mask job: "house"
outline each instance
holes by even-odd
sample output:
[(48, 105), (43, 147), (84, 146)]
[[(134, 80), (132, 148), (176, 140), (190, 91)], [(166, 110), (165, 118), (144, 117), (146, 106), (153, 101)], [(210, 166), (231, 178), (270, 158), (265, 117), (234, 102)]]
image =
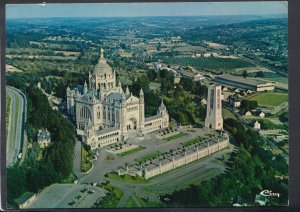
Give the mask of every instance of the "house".
[(176, 72), (174, 74), (174, 84), (176, 84), (180, 83), (181, 76), (180, 73)]
[(241, 90), (237, 88), (233, 91), (236, 93), (239, 93), (240, 91)]
[(261, 112), (259, 115), (260, 118), (265, 118), (265, 113)]
[(252, 113), (249, 111), (248, 111), (243, 115), (246, 117), (252, 116)]
[(202, 106), (203, 105), (206, 105), (207, 103), (207, 101), (204, 97), (201, 101)]
[(50, 144), (51, 140), (50, 132), (46, 129), (42, 128), (41, 130), (40, 128), (37, 138), (38, 143), (41, 148), (45, 148), (46, 147)]
[(36, 194), (31, 192), (27, 192), (25, 193), (15, 201), (18, 205), (20, 209), (26, 208), (27, 207), (35, 200), (36, 196)]
[(257, 203), (261, 206), (265, 206), (268, 201), (268, 198), (267, 197), (260, 194), (259, 194), (255, 196), (255, 203)]
[(247, 94), (251, 94), (253, 91), (252, 92), (249, 88), (246, 92)]
[(257, 120), (254, 124), (254, 129), (260, 130), (261, 129), (261, 125)]
[(239, 108), (241, 105), (241, 99), (237, 96), (239, 95), (230, 95), (228, 98), (229, 103), (232, 107), (237, 108)]
[(246, 96), (248, 94), (244, 91), (243, 90), (240, 94), (243, 96)]
[(195, 81), (201, 81), (205, 79), (205, 78), (202, 74), (198, 74), (194, 76), (193, 79)]
[(205, 58), (211, 57), (212, 54), (210, 53), (204, 53), (203, 56)]

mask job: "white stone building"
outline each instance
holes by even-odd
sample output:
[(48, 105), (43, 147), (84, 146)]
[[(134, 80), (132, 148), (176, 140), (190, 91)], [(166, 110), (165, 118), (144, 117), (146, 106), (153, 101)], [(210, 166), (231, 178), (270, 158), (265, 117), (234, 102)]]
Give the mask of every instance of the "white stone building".
[(201, 81), (205, 79), (205, 78), (202, 74), (198, 73), (200, 74), (196, 74), (193, 78), (194, 81)]
[(133, 96), (128, 87), (124, 93), (120, 82), (116, 86), (116, 73), (109, 65), (104, 57), (104, 52), (101, 48), (101, 56), (92, 74), (89, 74), (89, 82), (84, 84), (84, 86), (75, 88), (74, 91), (67, 87), (67, 109), (68, 113), (76, 123), (77, 130), (77, 134), (82, 136), (83, 141), (90, 145), (92, 149), (118, 142), (119, 141), (124, 141), (133, 132), (137, 132), (142, 134), (168, 127), (169, 123), (169, 115), (163, 101), (157, 111), (157, 115), (146, 118), (144, 112), (144, 94), (142, 88), (140, 91), (139, 97)]
[(254, 129), (260, 130), (261, 129), (261, 125), (257, 120), (254, 124)]
[(265, 113), (261, 112), (259, 115), (260, 118), (265, 118)]
[(221, 85), (217, 85), (211, 84), (213, 85), (209, 85), (208, 89), (207, 104), (207, 111), (205, 121), (205, 127), (211, 128), (217, 130), (222, 130), (223, 128), (222, 108), (222, 102)]

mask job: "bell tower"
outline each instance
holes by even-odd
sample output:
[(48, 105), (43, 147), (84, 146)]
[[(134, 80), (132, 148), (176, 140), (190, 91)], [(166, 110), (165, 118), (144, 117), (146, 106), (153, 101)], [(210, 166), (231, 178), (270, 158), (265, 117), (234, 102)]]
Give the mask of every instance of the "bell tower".
[(222, 130), (223, 128), (222, 108), (221, 89), (221, 85), (217, 85), (211, 84), (213, 85), (209, 85), (208, 89), (207, 102), (207, 111), (205, 121), (205, 127), (210, 128), (217, 130)]

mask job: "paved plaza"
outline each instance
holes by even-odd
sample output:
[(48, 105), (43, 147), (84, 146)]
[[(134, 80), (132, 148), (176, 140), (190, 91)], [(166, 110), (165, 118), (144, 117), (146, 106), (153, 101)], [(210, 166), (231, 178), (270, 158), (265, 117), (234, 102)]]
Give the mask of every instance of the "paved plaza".
[[(82, 185), (74, 184), (53, 184), (42, 191), (37, 197), (37, 199), (27, 208), (89, 208), (101, 197), (105, 196), (106, 192), (104, 189), (98, 187)], [(87, 192), (90, 190), (90, 193)]]
[[(112, 171), (117, 169), (122, 166), (126, 163), (130, 165), (136, 163), (135, 159), (141, 158), (154, 152), (158, 151), (163, 152), (167, 152), (180, 146), (184, 142), (198, 137), (208, 135), (215, 136), (219, 135), (215, 131), (207, 128), (193, 128), (185, 127), (180, 129), (180, 131), (188, 135), (170, 141), (164, 140), (158, 138), (155, 133), (146, 134), (143, 140), (136, 139), (134, 136), (129, 138), (126, 142), (129, 144), (138, 145), (146, 148), (147, 149), (124, 156), (121, 156), (108, 152), (105, 147), (99, 149), (99, 155), (98, 160), (92, 162), (94, 166), (93, 170), (89, 174), (82, 177), (79, 180), (80, 183), (91, 183), (95, 181), (99, 183), (106, 181), (105, 174)], [(109, 156), (114, 158), (114, 160), (108, 161), (105, 159)]]
[[(87, 174), (83, 174), (78, 171), (80, 164), (80, 142), (76, 141), (74, 160), (74, 173), (78, 178), (78, 184), (55, 184), (45, 189), (38, 195), (36, 200), (31, 204), (30, 208), (49, 208), (53, 207), (57, 208), (78, 207), (80, 208), (91, 207), (99, 198), (104, 196), (106, 191), (98, 187), (89, 186), (96, 181), (98, 185), (109, 180), (112, 186), (120, 188), (124, 192), (124, 196), (119, 203), (118, 207), (124, 207), (130, 196), (134, 195), (145, 198), (148, 198), (154, 201), (158, 201), (159, 195), (169, 193), (175, 190), (186, 188), (191, 184), (197, 184), (203, 181), (220, 174), (226, 170), (225, 161), (219, 160), (224, 154), (229, 153), (235, 149), (231, 143), (228, 148), (204, 158), (193, 162), (187, 165), (165, 173), (161, 175), (156, 176), (147, 183), (127, 183), (105, 177), (105, 174), (124, 166), (125, 163), (130, 165), (136, 163), (136, 159), (142, 158), (154, 152), (167, 152), (182, 146), (183, 143), (199, 137), (204, 138), (210, 138), (213, 140), (220, 134), (215, 131), (207, 128), (197, 128), (184, 127), (177, 129), (185, 135), (171, 140), (163, 140), (155, 133), (146, 134), (143, 139), (137, 139), (136, 135), (132, 134), (126, 142), (128, 144), (145, 147), (145, 149), (125, 156), (121, 156), (106, 150), (110, 147), (98, 148), (99, 155), (97, 160), (92, 161), (93, 169)], [(86, 184), (96, 191), (92, 194), (81, 193), (81, 190), (87, 187)], [(74, 201), (79, 195), (80, 197), (74, 205)], [(113, 158), (113, 160), (107, 160), (107, 157)], [(73, 205), (69, 204), (73, 201)]]

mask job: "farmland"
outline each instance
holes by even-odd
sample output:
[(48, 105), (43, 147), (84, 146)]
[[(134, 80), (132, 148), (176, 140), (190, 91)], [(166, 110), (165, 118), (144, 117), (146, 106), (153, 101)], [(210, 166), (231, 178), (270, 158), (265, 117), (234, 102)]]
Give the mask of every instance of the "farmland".
[(288, 94), (284, 93), (270, 92), (265, 92), (263, 93), (259, 93), (252, 95), (246, 99), (250, 100), (254, 100), (257, 101), (259, 105), (273, 106), (277, 106), (283, 103), (284, 102), (288, 101)]
[(169, 59), (165, 59), (165, 62), (171, 64), (176, 64), (182, 66), (192, 66), (196, 68), (208, 71), (219, 72), (217, 73), (224, 72), (233, 72), (231, 71), (238, 68), (249, 67), (253, 67), (254, 65), (250, 63), (240, 59), (220, 58), (216, 58), (210, 57), (212, 58), (183, 58)]

